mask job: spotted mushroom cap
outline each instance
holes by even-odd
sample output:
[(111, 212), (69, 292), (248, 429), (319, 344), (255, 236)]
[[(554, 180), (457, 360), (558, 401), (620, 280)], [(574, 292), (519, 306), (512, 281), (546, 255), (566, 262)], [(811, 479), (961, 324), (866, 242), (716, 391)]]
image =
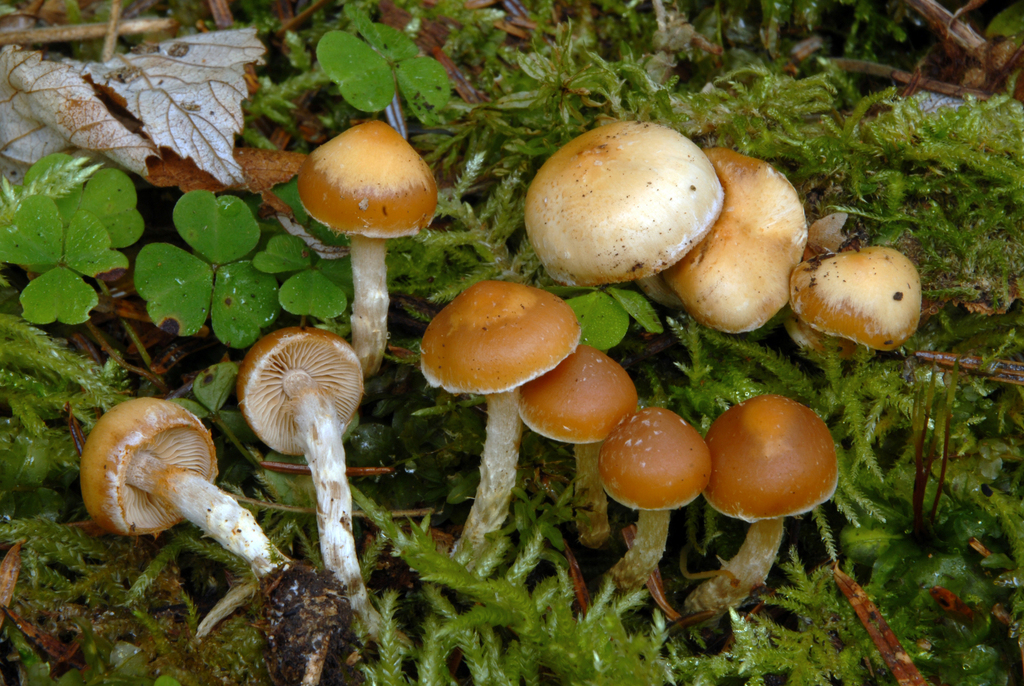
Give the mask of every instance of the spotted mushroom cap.
[(524, 221), (532, 246), (549, 273), (558, 281), (570, 285), (588, 286), (633, 280), (653, 275), (677, 261), (708, 232), (722, 209), (723, 189), (709, 160), (695, 144), (674, 130), (654, 123), (618, 122), (593, 129), (570, 141), (545, 162), (528, 188)]
[(520, 284), (496, 281), (481, 281), (467, 289), (446, 306), (430, 323), (422, 339), (421, 369), (427, 381), (434, 387), (441, 386), (450, 392), (490, 394), (509, 391), (551, 370), (576, 349), (580, 335), (580, 328), (574, 312), (563, 300), (548, 292)]
[(431, 170), (415, 150), (391, 126), (379, 121), (371, 121), (353, 127), (321, 146), (308, 156), (298, 172), (298, 191), (302, 204), (312, 217), (339, 233), (357, 234), (373, 238), (389, 238), (414, 235), (431, 222), (437, 203), (437, 188)]
[(80, 479), (85, 506), (95, 522), (109, 532), (124, 535), (157, 533), (177, 524), (182, 517), (165, 501), (126, 483), (128, 469), (134, 457), (144, 450), (167, 465), (190, 471), (212, 483), (217, 474), (216, 452), (210, 434), (199, 419), (177, 404), (155, 398), (137, 398), (120, 404), (103, 415), (90, 433), (82, 453)]
[(752, 398), (729, 409), (714, 421), (705, 437), (711, 456), (711, 477), (704, 494), (709, 504), (723, 514), (749, 522), (793, 515), (808, 511), (831, 498), (837, 486), (838, 466), (833, 439), (826, 424), (808, 407), (782, 396), (767, 394)]
[(604, 440), (621, 419), (635, 411), (638, 400), (636, 388), (626, 371), (610, 357), (591, 346), (579, 345), (576, 350), (552, 370), (523, 385), (520, 390), (520, 414), (525, 424), (533, 431), (550, 439), (577, 444), (594, 443)]
[(793, 269), (801, 260), (807, 240), (807, 226), (801, 200), (787, 178), (767, 163), (723, 148), (712, 148), (704, 152), (713, 165), (724, 188), (725, 196), (723, 209), (708, 235), (678, 262), (662, 272), (663, 279), (681, 300), (687, 312), (702, 324), (721, 331), (739, 333), (758, 329), (785, 306), (789, 299), (789, 277)]
[(363, 394), (363, 376), (357, 356), (349, 344), (339, 336), (321, 329), (292, 327), (281, 329), (264, 337), (251, 348), (240, 366), (237, 387), (240, 408), (249, 424), (262, 441), (276, 451), (286, 454), (302, 454), (303, 450), (286, 389), (290, 373), (305, 372), (312, 380), (317, 392), (330, 400), (343, 427), (349, 423), (357, 410)]
[(696, 498), (706, 486), (711, 472), (711, 461), (707, 445), (696, 430), (678, 415), (663, 408), (651, 407), (642, 410), (622, 420), (605, 440), (600, 450), (599, 469), (604, 487), (609, 496), (622, 504), (634, 509), (653, 510), (668, 510), (682, 507)]
[(920, 317), (922, 300), (920, 279), (916, 268), (910, 260), (893, 248), (874, 246), (860, 250), (822, 256), (799, 264), (790, 277), (790, 299), (793, 310), (802, 321), (818, 331), (852, 340), (875, 349), (890, 350), (897, 348), (916, 331)]

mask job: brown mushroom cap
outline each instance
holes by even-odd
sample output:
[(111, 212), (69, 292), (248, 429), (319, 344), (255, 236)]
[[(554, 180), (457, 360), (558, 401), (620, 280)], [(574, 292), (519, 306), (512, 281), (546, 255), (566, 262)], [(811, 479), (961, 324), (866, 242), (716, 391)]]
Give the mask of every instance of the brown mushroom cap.
[(669, 510), (684, 506), (696, 498), (706, 486), (711, 472), (711, 459), (707, 445), (696, 430), (675, 413), (661, 408), (651, 407), (625, 418), (605, 440), (600, 452), (599, 467), (602, 480), (609, 496), (628, 507), (645, 510)]
[(707, 233), (722, 208), (722, 188), (709, 161), (697, 146), (674, 130), (653, 123), (619, 122), (595, 128), (570, 141), (543, 164), (527, 191), (524, 222), (532, 245), (551, 277), (566, 284), (586, 286), (634, 280), (657, 273), (679, 259)]
[(260, 438), (274, 450), (287, 454), (302, 454), (304, 450), (290, 402), (289, 390), (294, 396), (294, 388), (289, 386), (299, 380), (311, 380), (316, 390), (332, 404), (339, 422), (346, 426), (357, 411), (363, 392), (363, 375), (357, 356), (349, 344), (339, 336), (320, 329), (292, 327), (279, 330), (264, 337), (251, 348), (240, 366), (237, 387), (239, 405), (247, 421)]
[(801, 320), (813, 328), (828, 334), (850, 339), (874, 349), (891, 350), (898, 347), (916, 331), (920, 316), (922, 295), (919, 275), (913, 263), (899, 252), (888, 247), (874, 246), (858, 251), (850, 251), (816, 258), (797, 265), (790, 278), (790, 297), (793, 310)]
[(704, 150), (713, 165), (723, 186), (725, 196), (723, 209), (708, 235), (678, 262), (662, 272), (662, 277), (682, 301), (686, 310), (700, 323), (715, 329), (731, 333), (747, 332), (760, 327), (786, 305), (789, 299), (789, 279), (792, 269), (801, 261), (807, 238), (807, 226), (801, 201), (791, 183), (768, 163), (722, 148)]
[(825, 423), (809, 408), (785, 397), (769, 394), (752, 398), (729, 409), (714, 421), (706, 436), (712, 462), (711, 477), (704, 495), (713, 508), (726, 515), (749, 522), (793, 515), (808, 511), (831, 498), (837, 485), (838, 467), (833, 439)]
[(629, 376), (620, 365), (601, 351), (586, 345), (579, 345), (576, 350), (551, 371), (523, 385), (520, 390), (520, 414), (524, 422), (531, 430), (553, 440), (577, 444), (594, 443), (604, 440), (623, 417), (635, 411), (638, 399), (635, 386)]
[(451, 392), (491, 394), (511, 390), (551, 370), (577, 347), (580, 335), (580, 328), (573, 310), (560, 298), (543, 290), (515, 283), (483, 280), (465, 290), (443, 309), (431, 322), (422, 339), (421, 369), (426, 379), (432, 386), (440, 386)]
[(169, 509), (167, 502), (126, 483), (128, 468), (135, 456), (144, 451), (167, 465), (190, 471), (211, 483), (217, 476), (216, 452), (210, 435), (199, 419), (177, 404), (155, 398), (137, 398), (118, 405), (102, 416), (89, 435), (82, 453), (80, 479), (85, 506), (96, 523), (109, 532), (123, 535), (157, 533), (177, 524), (182, 519), (177, 510)]
[(298, 190), (302, 204), (312, 217), (340, 233), (357, 234), (373, 238), (389, 238), (413, 235), (431, 222), (437, 203), (437, 189), (431, 170), (415, 150), (391, 126), (379, 121), (371, 121), (351, 128), (318, 148), (308, 156), (298, 172)]

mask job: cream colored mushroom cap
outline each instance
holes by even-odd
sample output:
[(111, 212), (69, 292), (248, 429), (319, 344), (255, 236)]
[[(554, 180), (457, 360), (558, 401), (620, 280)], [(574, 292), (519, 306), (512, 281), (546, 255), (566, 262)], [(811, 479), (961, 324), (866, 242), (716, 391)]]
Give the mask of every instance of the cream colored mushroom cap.
[(241, 364), (237, 384), (240, 409), (253, 430), (268, 446), (280, 453), (298, 455), (304, 451), (287, 390), (289, 379), (302, 375), (303, 381), (311, 380), (316, 393), (321, 395), (332, 405), (343, 429), (349, 423), (357, 410), (363, 394), (363, 377), (358, 358), (350, 345), (341, 337), (321, 329), (292, 327), (281, 329), (260, 339), (249, 351)]
[(697, 146), (674, 130), (653, 123), (618, 122), (589, 131), (569, 142), (544, 163), (528, 189), (525, 210), (525, 226), (535, 252), (555, 280), (570, 285), (588, 286), (633, 280), (655, 274), (677, 261), (707, 233), (722, 209), (723, 191), (711, 163)]
[(807, 226), (801, 201), (791, 183), (768, 163), (721, 148), (705, 150), (723, 185), (725, 196), (723, 209), (708, 235), (679, 261), (664, 271), (662, 277), (684, 304), (685, 309), (701, 324), (727, 333), (741, 333), (759, 328), (784, 307), (789, 299), (789, 275), (801, 260), (807, 240)]
[(210, 434), (199, 419), (177, 404), (155, 398), (137, 398), (118, 405), (102, 416), (90, 433), (82, 453), (80, 479), (85, 506), (95, 522), (109, 532), (124, 535), (157, 533), (177, 524), (181, 519), (180, 514), (165, 501), (126, 483), (129, 466), (135, 456), (144, 451), (164, 464), (192, 472), (212, 483), (217, 474), (216, 453)]
[(574, 312), (563, 300), (548, 292), (520, 284), (496, 281), (481, 281), (466, 289), (434, 317), (423, 336), (421, 346), (421, 369), (430, 386), (440, 386), (453, 393), (493, 394), (509, 391), (551, 370), (576, 349), (581, 331)]
[(799, 264), (790, 278), (790, 299), (793, 310), (802, 321), (818, 331), (852, 340), (875, 349), (890, 350), (898, 347), (915, 332), (920, 318), (922, 297), (920, 279), (916, 268), (910, 260), (893, 248), (874, 246), (864, 249), (823, 256)]
[(372, 121), (351, 128), (318, 148), (308, 156), (298, 172), (298, 190), (302, 204), (312, 217), (340, 233), (356, 234), (373, 238), (389, 238), (413, 235), (431, 222), (437, 203), (437, 189), (431, 170), (417, 152), (391, 127), (384, 122)]

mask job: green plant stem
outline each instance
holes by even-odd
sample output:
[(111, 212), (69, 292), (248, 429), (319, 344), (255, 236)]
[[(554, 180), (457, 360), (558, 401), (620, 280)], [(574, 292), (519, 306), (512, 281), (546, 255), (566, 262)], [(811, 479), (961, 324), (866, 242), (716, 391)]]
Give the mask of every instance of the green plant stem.
[(146, 378), (150, 381), (165, 394), (169, 393), (170, 389), (164, 382), (161, 377), (148, 370), (127, 363), (115, 349), (111, 346), (102, 333), (89, 319), (85, 322), (87, 327), (101, 347), (118, 365), (129, 371), (137, 374)]
[(211, 413), (210, 419), (228, 439), (242, 454), (245, 457), (257, 467), (262, 467), (262, 463), (258, 456), (245, 446), (241, 442), (236, 435), (224, 421), (220, 417), (218, 413)]
[[(139, 354), (147, 369), (152, 373), (152, 360), (146, 348), (143, 346), (134, 329), (124, 317), (119, 317), (120, 321), (125, 329), (129, 337), (135, 345)], [(97, 283), (104, 296), (113, 300), (109, 289), (105, 283), (101, 280), (97, 279)]]

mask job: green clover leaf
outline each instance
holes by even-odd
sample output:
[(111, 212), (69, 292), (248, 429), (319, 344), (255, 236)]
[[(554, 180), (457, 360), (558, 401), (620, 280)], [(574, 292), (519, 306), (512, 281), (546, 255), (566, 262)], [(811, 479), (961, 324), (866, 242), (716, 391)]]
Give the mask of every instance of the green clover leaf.
[(450, 82), (443, 66), (436, 59), (425, 57), (416, 57), (399, 63), (395, 65), (396, 76), (400, 90), (417, 118), (427, 124), (436, 124), (440, 121), (435, 112), (447, 104), (451, 94)]
[(651, 303), (641, 294), (634, 291), (612, 288), (608, 288), (606, 292), (617, 301), (633, 319), (637, 321), (647, 332), (659, 334), (665, 331)]
[(22, 292), (20, 300), (24, 310), (23, 315), (26, 320), (36, 324), (48, 324), (57, 320), (72, 325), (84, 323), (89, 318), (89, 313), (98, 303), (97, 293), (82, 280), (79, 275), (64, 267), (57, 267), (46, 272), (30, 282)]
[(273, 276), (256, 270), (249, 261), (241, 261), (222, 266), (218, 270), (214, 287), (211, 311), (214, 332), (219, 340), (230, 347), (241, 348), (250, 346), (260, 337), (261, 329), (274, 321), (280, 309), (277, 297), (277, 281)]
[(156, 326), (173, 335), (187, 336), (195, 334), (204, 323), (208, 315), (213, 287), (213, 270), (208, 264), (182, 249), (167, 244), (156, 243), (145, 246), (136, 258), (135, 282), (138, 293), (147, 301), (147, 311)]
[(394, 80), (391, 68), (387, 61), (371, 47), (353, 35), (340, 31), (330, 31), (322, 37), (317, 47), (317, 58), (326, 74), (337, 83), (344, 99), (355, 108), (369, 112), (375, 112), (386, 108), (395, 95)]
[(253, 260), (253, 266), (261, 272), (276, 274), (294, 272), (282, 285), (279, 294), (280, 304), (287, 312), (298, 315), (309, 315), (322, 319), (337, 317), (346, 309), (351, 291), (351, 260), (328, 260), (320, 258), (300, 238), (289, 235), (276, 235), (268, 242), (267, 249), (257, 254)]
[(260, 238), (259, 227), (252, 213), (242, 200), (233, 196), (215, 196), (211, 191), (200, 190), (188, 192), (177, 202), (173, 211), (173, 221), (180, 235), (194, 249), (198, 255), (213, 264), (223, 264), (237, 260), (255, 248)]
[(344, 291), (334, 283), (320, 270), (315, 269), (300, 272), (288, 279), (281, 287), (279, 296), (282, 307), (288, 312), (298, 315), (309, 315), (321, 319), (337, 317), (344, 312), (347, 305), (347, 299)]
[(4, 262), (45, 267), (56, 265), (62, 256), (63, 240), (63, 222), (56, 203), (51, 198), (44, 196), (32, 196), (22, 200), (14, 218), (14, 225), (0, 231), (0, 261)]
[(230, 394), (234, 390), (238, 374), (238, 365), (232, 362), (222, 362), (206, 369), (199, 374), (193, 382), (192, 392), (198, 401), (207, 409), (213, 412), (218, 411), (226, 401)]
[(256, 254), (253, 259), (253, 266), (260, 271), (270, 274), (303, 270), (311, 265), (313, 252), (302, 239), (295, 236), (280, 234), (271, 238), (265, 250)]
[[(55, 153), (39, 159), (26, 173), (22, 184), (27, 186), (44, 176), (46, 172), (58, 165), (72, 160), (72, 156), (62, 153)], [(84, 191), (80, 186), (72, 189), (70, 193), (54, 199), (63, 219), (67, 221), (78, 208)]]
[(78, 210), (87, 210), (99, 218), (109, 235), (111, 246), (115, 248), (126, 247), (136, 242), (142, 235), (144, 228), (144, 220), (136, 208), (137, 196), (135, 188), (130, 177), (123, 172), (113, 169), (101, 169), (85, 184)]
[(91, 212), (79, 209), (73, 216), (66, 230), (64, 254), (64, 263), (71, 269), (79, 273), (111, 282), (124, 275), (128, 267), (128, 259), (121, 253), (110, 249), (111, 242), (107, 229), (98, 217)]
[(575, 312), (582, 328), (580, 343), (589, 345), (602, 351), (607, 350), (621, 342), (628, 330), (629, 316), (623, 306), (605, 292), (594, 291), (585, 295), (570, 299), (566, 301)]

